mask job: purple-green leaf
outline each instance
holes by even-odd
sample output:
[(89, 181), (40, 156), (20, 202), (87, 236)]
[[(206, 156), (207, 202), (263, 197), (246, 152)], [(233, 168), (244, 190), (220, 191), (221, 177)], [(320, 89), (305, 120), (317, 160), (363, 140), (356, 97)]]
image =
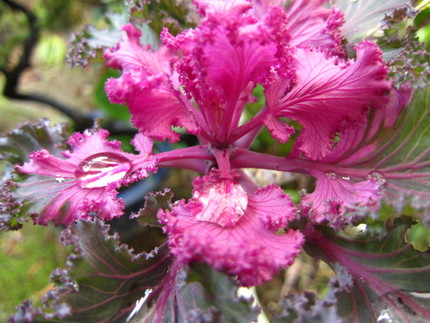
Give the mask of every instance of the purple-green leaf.
[(292, 322), (296, 323), (301, 322), (326, 323), (342, 323), (343, 321), (337, 312), (338, 295), (352, 286), (353, 280), (344, 267), (338, 265), (333, 267), (335, 267), (336, 277), (332, 277), (329, 283), (329, 288), (324, 299), (319, 299), (315, 293), (306, 291), (302, 293), (289, 295), (282, 300), (281, 299), (280, 305), (283, 312), (275, 316), (273, 320), (274, 323), (288, 323)]
[(152, 292), (144, 306), (136, 315), (131, 322), (136, 323), (163, 323), (178, 322), (182, 323), (191, 322), (227, 322), (238, 323), (255, 321), (258, 313), (257, 309), (251, 307), (250, 301), (237, 297), (237, 292), (238, 286), (232, 278), (211, 268), (207, 265), (199, 263), (194, 265), (188, 270), (188, 278), (186, 268), (174, 262), (168, 275), (158, 287)]
[(29, 204), (17, 200), (14, 193), (17, 185), (11, 181), (11, 177), (16, 180), (19, 176), (16, 174), (12, 174), (13, 170), (13, 165), (27, 161), (29, 154), (42, 148), (49, 149), (52, 154), (56, 155), (60, 155), (62, 150), (66, 148), (66, 141), (68, 129), (66, 124), (60, 124), (52, 127), (47, 120), (41, 120), (38, 124), (26, 123), (9, 133), (3, 134), (0, 138), (0, 160), (4, 160), (8, 163), (5, 169), (0, 190), (0, 231), (15, 230), (20, 228), (23, 222), (27, 222), (30, 216), (29, 212)]
[(369, 36), (373, 33), (380, 27), (380, 23), (383, 19), (385, 14), (389, 13), (395, 9), (404, 7), (410, 4), (410, 0), (389, 0), (385, 1), (363, 0), (354, 1), (348, 0), (335, 0), (331, 2), (333, 6), (338, 8), (345, 13), (345, 23), (343, 27), (343, 35), (350, 41), (357, 41)]
[[(370, 129), (361, 143), (355, 150), (368, 149), (368, 154), (359, 156), (355, 159), (350, 153), (347, 163), (339, 162), (345, 167), (355, 169), (367, 170), (368, 174), (376, 172), (385, 180), (386, 196), (393, 201), (406, 196), (414, 196), (415, 200), (420, 197), (423, 202), (430, 198), (430, 119), (429, 111), (430, 107), (430, 89), (416, 91), (410, 104), (406, 107), (393, 128), (381, 126), (372, 136)], [(372, 124), (367, 128), (371, 129)]]
[(425, 44), (419, 41), (417, 37), (417, 27), (412, 24), (412, 19), (418, 12), (409, 8), (403, 8), (394, 11), (391, 15), (387, 15), (383, 21), (383, 31), (384, 35), (378, 39), (378, 44), (382, 49), (389, 68), (389, 75), (395, 85), (408, 84), (415, 88), (423, 88), (428, 87), (430, 80), (430, 54), (426, 48)]
[[(108, 13), (105, 20), (108, 27), (100, 30), (91, 25), (86, 26), (81, 32), (72, 34), (70, 41), (70, 46), (67, 57), (68, 63), (72, 66), (78, 65), (85, 67), (89, 62), (91, 60), (96, 58), (98, 53), (107, 48), (116, 46), (123, 36), (122, 26), (129, 22), (129, 10), (132, 9), (123, 8), (123, 13)], [(146, 23), (140, 23), (138, 26), (142, 33), (140, 40), (143, 44), (151, 46), (154, 50), (158, 48), (158, 42), (152, 29)]]
[(122, 25), (127, 24), (127, 15), (125, 14), (109, 14), (106, 19), (106, 21), (108, 28), (100, 30), (91, 25), (86, 26), (81, 32), (72, 34), (70, 41), (70, 47), (67, 56), (68, 63), (72, 66), (78, 65), (84, 67), (88, 64), (90, 60), (96, 58), (98, 51), (110, 47), (114, 46), (118, 43), (122, 36), (121, 29)]
[(42, 147), (49, 150), (53, 154), (59, 154), (61, 150), (64, 150), (66, 140), (68, 136), (68, 128), (65, 123), (59, 124), (54, 126), (50, 125), (48, 120), (43, 119), (38, 123), (26, 123), (9, 133), (2, 134), (0, 137), (0, 160), (5, 160), (12, 164), (22, 163), (28, 160), (28, 155), (32, 152), (38, 150)]
[[(108, 233), (110, 227), (97, 220), (77, 221), (62, 233), (62, 240), (65, 245), (73, 244), (73, 249), (68, 258), (66, 269), (59, 269), (53, 272), (52, 279), (56, 285), (56, 289), (49, 292), (44, 299), (43, 318), (55, 321), (59, 319), (63, 322), (123, 322), (133, 310), (137, 301), (144, 297), (146, 291), (153, 289), (162, 281), (168, 271), (171, 260), (166, 245), (149, 253), (142, 253), (136, 254), (125, 245), (120, 243), (117, 235)], [(12, 317), (12, 322), (19, 322), (23, 315), (30, 315), (33, 320), (40, 320), (40, 311), (27, 306), (22, 306), (25, 310)]]
[(171, 209), (173, 194), (169, 189), (165, 189), (164, 191), (160, 192), (150, 193), (145, 196), (145, 203), (144, 208), (140, 209), (138, 212), (131, 215), (131, 219), (136, 219), (140, 224), (147, 225), (154, 227), (161, 227), (161, 225), (157, 219), (157, 213), (159, 209)]
[(404, 107), (412, 90), (408, 88), (396, 90), (399, 96), (391, 104), (387, 104), (383, 109), (371, 110), (369, 114), (369, 121), (360, 125), (348, 128), (340, 134), (340, 139), (329, 156), (317, 162), (304, 161), (299, 158), (287, 158), (288, 162), (297, 167), (303, 166), (307, 168), (329, 173), (354, 182), (359, 182), (370, 178), (382, 184), (385, 190), (384, 198), (392, 204), (400, 208), (412, 200), (413, 206), (419, 209), (424, 209), (430, 206), (430, 102), (430, 88), (415, 91), (410, 103)]
[(337, 293), (337, 312), (344, 322), (378, 322), (385, 319), (389, 322), (428, 322), (430, 318), (430, 285), (426, 283), (430, 278), (430, 254), (416, 251), (411, 244), (405, 242), (405, 234), (413, 222), (409, 217), (397, 218), (392, 225), (388, 227), (385, 235), (374, 235), (366, 232), (354, 238), (345, 237), (328, 230), (322, 230), (314, 227), (307, 232), (308, 241), (305, 247), (308, 253), (325, 261), (333, 267), (340, 266), (344, 267), (352, 277), (354, 284)]

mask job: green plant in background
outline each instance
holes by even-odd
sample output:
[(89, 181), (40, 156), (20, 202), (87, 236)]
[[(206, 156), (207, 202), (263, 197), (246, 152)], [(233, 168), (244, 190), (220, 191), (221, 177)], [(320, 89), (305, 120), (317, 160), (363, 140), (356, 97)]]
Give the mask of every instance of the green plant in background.
[(0, 321), (5, 322), (12, 313), (13, 315), (17, 303), (24, 299), (30, 299), (36, 304), (41, 305), (40, 299), (48, 290), (52, 288), (52, 284), (47, 279), (52, 271), (56, 268), (64, 265), (64, 258), (66, 254), (66, 250), (61, 246), (58, 240), (58, 231), (53, 228), (47, 228), (32, 226), (27, 226), (22, 230), (3, 233), (0, 239), (0, 259), (2, 259), (2, 264), (0, 267), (0, 296)]

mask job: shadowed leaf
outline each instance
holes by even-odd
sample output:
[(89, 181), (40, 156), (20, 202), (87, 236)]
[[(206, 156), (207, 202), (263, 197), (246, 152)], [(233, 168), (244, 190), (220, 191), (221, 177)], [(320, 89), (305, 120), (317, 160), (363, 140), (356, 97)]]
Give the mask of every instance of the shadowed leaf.
[[(16, 200), (14, 193), (16, 186), (11, 180), (13, 168), (12, 166), (16, 164), (28, 161), (28, 155), (33, 152), (38, 150), (43, 147), (50, 150), (53, 155), (60, 155), (62, 150), (66, 148), (65, 144), (68, 129), (66, 124), (60, 124), (52, 127), (47, 120), (41, 120), (38, 124), (26, 123), (20, 127), (9, 133), (3, 134), (0, 138), (0, 160), (5, 160), (9, 163), (4, 172), (2, 185), (0, 187), (0, 231), (15, 230), (20, 228), (23, 222), (27, 222), (31, 215), (27, 213), (29, 205)], [(14, 180), (18, 179), (18, 175), (14, 174)]]
[(52, 154), (57, 155), (65, 148), (65, 142), (68, 136), (68, 129), (66, 124), (59, 124), (54, 126), (50, 125), (48, 120), (44, 119), (37, 123), (38, 124), (26, 123), (9, 133), (3, 134), (0, 138), (0, 160), (5, 160), (12, 164), (22, 163), (28, 160), (28, 155), (32, 152), (38, 150), (42, 147), (49, 150)]
[(150, 253), (135, 254), (125, 245), (120, 243), (117, 235), (108, 234), (109, 226), (95, 219), (95, 221), (78, 221), (63, 232), (62, 239), (65, 245), (73, 244), (73, 250), (68, 258), (68, 269), (58, 269), (52, 273), (52, 278), (57, 287), (46, 295), (44, 299), (45, 307), (41, 318), (41, 309), (34, 309), (25, 302), (22, 306), (23, 310), (12, 317), (12, 322), (21, 322), (27, 314), (36, 322), (45, 320), (67, 322), (124, 322), (135, 306), (136, 302), (144, 296), (146, 291), (155, 287), (162, 281), (168, 270), (170, 259), (165, 246)]
[(195, 322), (208, 322), (212, 323), (225, 322), (238, 323), (255, 321), (258, 313), (257, 309), (251, 307), (250, 301), (237, 297), (237, 291), (238, 287), (232, 278), (222, 273), (216, 271), (205, 264), (194, 264), (190, 269), (188, 273), (188, 280), (185, 269), (179, 265), (174, 263), (166, 278), (148, 299), (144, 307), (131, 322), (134, 323), (147, 323), (151, 322), (164, 323), (176, 322), (180, 323)]
[(160, 192), (150, 193), (146, 195), (144, 208), (140, 209), (137, 213), (132, 214), (131, 219), (137, 219), (140, 224), (147, 225), (154, 227), (161, 227), (161, 225), (157, 219), (157, 213), (159, 209), (171, 209), (171, 201), (173, 197), (173, 193), (169, 189), (165, 189), (164, 191)]
[(321, 258), (333, 267), (340, 265), (346, 269), (353, 279), (353, 285), (346, 288), (337, 293), (337, 312), (344, 322), (378, 322), (384, 319), (390, 322), (427, 322), (430, 318), (430, 286), (426, 283), (430, 278), (430, 254), (416, 251), (411, 244), (405, 242), (405, 234), (412, 223), (410, 218), (400, 218), (395, 220), (393, 227), (388, 227), (386, 235), (380, 236), (375, 236), (367, 232), (360, 235), (353, 239), (338, 235), (328, 230), (324, 232), (314, 228), (309, 237), (309, 241), (305, 248), (311, 255)]
[(407, 6), (411, 2), (408, 0), (389, 0), (385, 1), (363, 0), (354, 1), (350, 0), (332, 0), (332, 5), (340, 9), (345, 15), (345, 24), (342, 29), (344, 36), (350, 41), (358, 41), (372, 34), (377, 30), (386, 13), (389, 13), (395, 9)]

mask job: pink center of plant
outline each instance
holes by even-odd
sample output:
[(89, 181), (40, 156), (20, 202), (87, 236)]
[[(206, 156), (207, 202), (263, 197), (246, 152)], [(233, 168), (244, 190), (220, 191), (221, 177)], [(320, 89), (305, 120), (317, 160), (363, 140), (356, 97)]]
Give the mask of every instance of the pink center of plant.
[(198, 207), (192, 210), (197, 220), (215, 223), (223, 227), (232, 227), (237, 223), (244, 214), (248, 203), (248, 197), (246, 192), (241, 185), (229, 180), (223, 180), (216, 183), (208, 183), (202, 191), (195, 191), (193, 195), (194, 204)]
[(125, 157), (119, 154), (105, 152), (92, 155), (82, 161), (77, 167), (74, 174), (79, 184), (83, 188), (98, 188), (105, 187), (111, 183), (117, 182), (123, 179), (128, 173), (131, 168), (131, 162)]

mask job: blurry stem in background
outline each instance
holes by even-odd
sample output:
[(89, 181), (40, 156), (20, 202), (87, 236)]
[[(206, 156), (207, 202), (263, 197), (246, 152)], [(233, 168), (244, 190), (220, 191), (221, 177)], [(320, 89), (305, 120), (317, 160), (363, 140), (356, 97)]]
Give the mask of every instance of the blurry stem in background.
[(92, 126), (93, 124), (93, 118), (88, 115), (82, 115), (79, 110), (64, 104), (51, 97), (38, 93), (19, 93), (18, 88), (19, 82), (23, 72), (31, 66), (30, 60), (34, 49), (39, 39), (40, 31), (38, 25), (37, 18), (33, 12), (22, 5), (10, 0), (0, 0), (2, 1), (13, 10), (19, 11), (25, 15), (28, 21), (29, 33), (23, 43), (23, 50), (21, 55), (17, 64), (9, 69), (5, 66), (0, 66), (0, 70), (5, 76), (5, 84), (3, 90), (4, 96), (13, 99), (37, 102), (48, 105), (69, 117), (74, 122), (76, 131), (81, 131)]

